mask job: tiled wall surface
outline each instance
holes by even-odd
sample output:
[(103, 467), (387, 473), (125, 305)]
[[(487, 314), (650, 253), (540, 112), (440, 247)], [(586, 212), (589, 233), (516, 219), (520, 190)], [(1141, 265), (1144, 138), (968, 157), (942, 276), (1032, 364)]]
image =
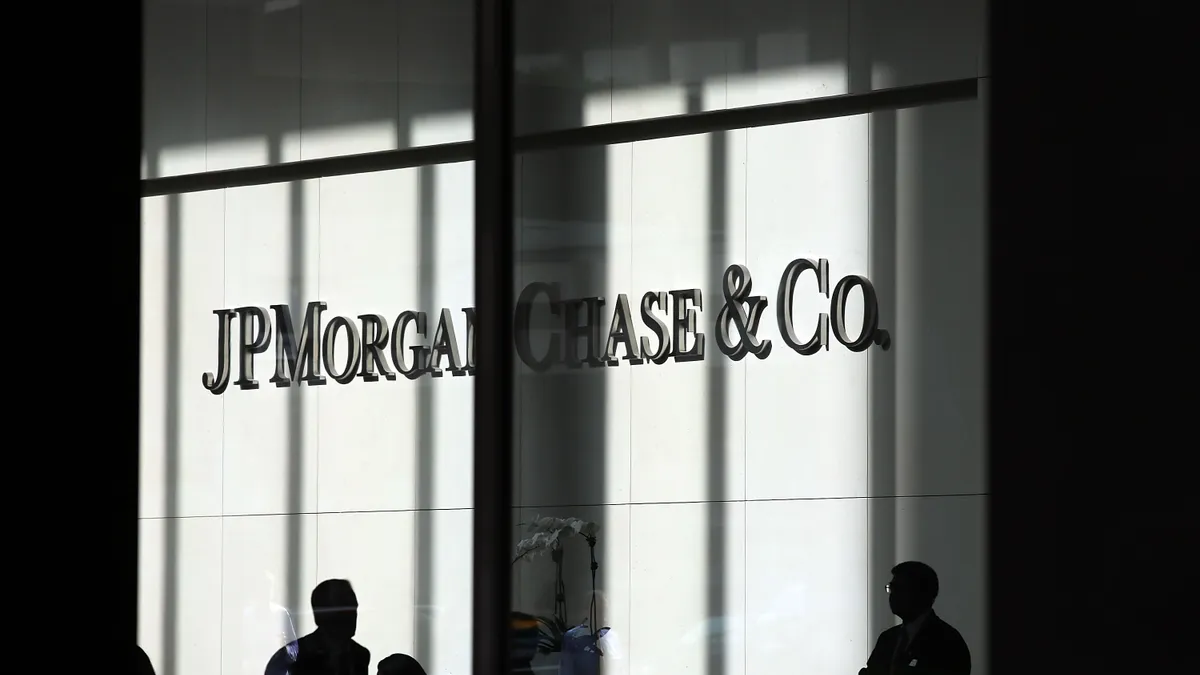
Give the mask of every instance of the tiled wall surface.
[[(962, 631), (978, 664), (986, 659), (986, 479), (983, 416), (984, 259), (981, 105), (967, 102), (749, 130), (523, 156), (518, 161), (519, 283), (557, 282), (566, 296), (603, 295), (606, 327), (618, 294), (628, 294), (640, 335), (654, 338), (636, 316), (645, 292), (701, 288), (706, 360), (518, 373), (517, 521), (540, 515), (577, 516), (600, 522), (600, 610), (620, 645), (606, 656), (606, 673), (856, 673), (890, 616), (883, 591), (891, 564), (911, 557), (931, 563), (943, 578), (939, 612)], [(215, 309), (288, 303), (297, 322), (309, 301), (328, 302), (327, 317), (452, 309), (463, 341), (462, 308), (473, 305), (473, 165), (456, 164), (145, 199), (143, 221), (141, 643), (161, 673), (257, 675), (289, 634), (311, 631), (307, 594), (320, 578), (349, 577), (363, 603), (358, 636), (377, 660), (393, 652), (415, 653), (430, 673), (469, 673), (472, 379), (458, 377), (275, 388), (273, 348), (255, 361), (261, 389), (210, 394), (200, 377), (215, 368)], [(471, 136), (469, 2), (274, 2), (151, 0), (147, 4), (147, 176), (158, 176), (466, 139)], [(523, 129), (558, 128), (977, 76), (982, 4), (861, 0), (650, 2), (518, 2)], [(853, 354), (834, 340), (827, 352), (801, 357), (782, 342), (776, 314), (779, 278), (791, 259), (828, 258), (831, 282), (854, 273), (872, 279), (892, 348)], [(721, 274), (731, 264), (745, 264), (768, 304), (758, 335), (774, 342), (770, 356), (732, 361), (719, 353), (713, 329), (723, 301)], [(543, 560), (515, 566), (517, 609), (551, 611), (550, 566)], [(570, 618), (587, 614), (586, 549), (574, 543), (567, 553)], [(805, 338), (828, 305), (807, 273), (793, 299), (798, 333)], [(863, 301), (852, 293), (847, 324), (857, 326)]]

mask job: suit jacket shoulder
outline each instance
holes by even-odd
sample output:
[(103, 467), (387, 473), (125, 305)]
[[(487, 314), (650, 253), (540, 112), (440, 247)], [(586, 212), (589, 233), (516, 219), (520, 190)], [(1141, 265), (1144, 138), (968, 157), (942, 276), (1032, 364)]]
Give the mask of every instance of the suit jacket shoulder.
[(942, 672), (958, 675), (970, 675), (971, 663), (969, 648), (958, 630), (935, 614), (929, 617), (929, 622), (921, 631), (913, 642), (912, 651), (918, 662), (937, 669)]
[[(320, 672), (325, 658), (321, 642), (314, 634), (308, 634), (282, 647), (271, 657), (264, 675), (305, 675), (308, 671)], [(355, 675), (369, 675), (370, 651), (356, 642), (350, 641), (349, 651)]]
[(868, 667), (884, 666), (889, 665), (898, 640), (903, 627), (898, 625), (887, 629), (881, 632), (869, 657), (867, 663)]
[(935, 614), (930, 617), (930, 624), (923, 630), (931, 630), (931, 637), (936, 635), (936, 638), (943, 646), (948, 647), (952, 646), (956, 643), (966, 649), (966, 644), (959, 631), (950, 624)]
[[(935, 614), (931, 614), (911, 643), (907, 645), (902, 656), (904, 661), (916, 660), (919, 665), (952, 675), (969, 675), (971, 668), (970, 653), (965, 641), (957, 630)], [(896, 651), (904, 628), (900, 625), (883, 630), (867, 662), (869, 668), (889, 666), (897, 656)]]

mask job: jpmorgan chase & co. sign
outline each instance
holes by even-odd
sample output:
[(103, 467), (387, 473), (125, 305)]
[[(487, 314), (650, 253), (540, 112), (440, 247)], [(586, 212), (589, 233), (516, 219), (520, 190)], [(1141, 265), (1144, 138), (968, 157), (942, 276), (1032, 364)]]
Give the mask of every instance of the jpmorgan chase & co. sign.
[[(474, 375), (475, 367), (476, 308), (461, 309), (462, 338), (452, 310), (443, 307), (434, 322), (425, 312), (405, 310), (390, 321), (378, 314), (362, 314), (355, 321), (341, 315), (325, 320), (326, 302), (309, 302), (298, 328), (287, 304), (213, 310), (217, 318), (217, 370), (202, 374), (203, 386), (217, 396), (228, 390), (234, 367), (238, 370), (233, 385), (244, 390), (258, 389), (254, 358), (274, 346), (275, 370), (268, 381), (277, 387), (325, 385), (329, 379), (340, 384), (409, 378)], [(556, 366), (572, 368), (617, 366), (623, 360), (632, 365), (698, 361), (706, 356), (706, 337), (698, 321), (704, 305), (700, 288), (644, 292), (637, 307), (638, 322), (626, 293), (617, 296), (610, 321), (603, 321), (604, 297), (563, 298), (558, 284), (535, 282), (524, 287), (517, 300), (514, 328), (515, 349), (521, 361), (534, 371), (544, 372)], [(784, 270), (777, 287), (775, 317), (783, 344), (800, 355), (813, 355), (830, 347), (830, 336), (850, 351), (861, 352), (876, 344), (888, 350), (891, 336), (880, 327), (877, 297), (871, 281), (859, 275), (847, 275), (831, 286), (828, 260), (794, 259)], [(730, 265), (724, 272), (722, 286), (723, 301), (716, 313), (712, 335), (721, 354), (738, 361), (750, 355), (763, 360), (772, 352), (773, 342), (756, 334), (769, 304), (766, 296), (754, 296), (751, 272), (743, 265)], [(815, 275), (815, 290), (829, 300), (828, 310), (804, 320), (813, 330), (801, 339), (791, 300), (804, 272)], [(535, 350), (532, 325), (533, 307), (542, 302), (552, 318), (544, 345)], [(856, 288), (861, 293), (863, 308), (859, 327), (846, 325), (847, 299)]]

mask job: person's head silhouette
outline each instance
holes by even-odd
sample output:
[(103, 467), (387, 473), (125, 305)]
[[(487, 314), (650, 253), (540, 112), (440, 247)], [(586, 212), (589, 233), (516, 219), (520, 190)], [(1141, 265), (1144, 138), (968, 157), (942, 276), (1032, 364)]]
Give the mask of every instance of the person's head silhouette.
[(909, 621), (917, 618), (932, 608), (939, 591), (939, 584), (936, 572), (927, 564), (915, 561), (907, 561), (899, 564), (892, 568), (892, 580), (887, 586), (889, 605), (892, 612), (904, 621)]
[(330, 579), (320, 582), (312, 592), (311, 601), (315, 622), (319, 630), (331, 639), (348, 642), (356, 633), (358, 606), (357, 598), (349, 581), (342, 579)]
[(378, 667), (378, 675), (426, 675), (421, 665), (411, 656), (404, 654), (392, 654), (379, 662)]

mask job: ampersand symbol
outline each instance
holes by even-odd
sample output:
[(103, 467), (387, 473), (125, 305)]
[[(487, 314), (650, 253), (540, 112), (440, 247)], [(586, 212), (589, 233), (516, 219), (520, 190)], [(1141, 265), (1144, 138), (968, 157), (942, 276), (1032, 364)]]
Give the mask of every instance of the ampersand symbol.
[[(749, 271), (744, 265), (731, 265), (726, 270), (723, 277), (723, 294), (726, 302), (717, 315), (716, 335), (719, 348), (726, 356), (735, 361), (741, 360), (750, 352), (760, 359), (765, 359), (771, 351), (771, 341), (767, 339), (760, 340), (756, 335), (761, 317), (768, 304), (767, 298), (761, 296), (749, 297), (752, 290), (752, 279)], [(740, 337), (735, 341), (730, 337), (729, 325), (732, 321)]]

